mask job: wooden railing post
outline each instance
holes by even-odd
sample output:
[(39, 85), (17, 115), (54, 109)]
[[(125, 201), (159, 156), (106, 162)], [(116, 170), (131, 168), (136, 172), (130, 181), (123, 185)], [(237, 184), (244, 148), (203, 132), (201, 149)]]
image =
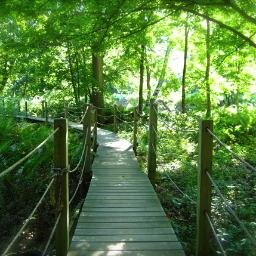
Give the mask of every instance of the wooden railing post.
[(28, 104), (26, 100), (25, 102), (25, 115), (27, 118), (28, 114)]
[(210, 255), (210, 237), (211, 231), (210, 227), (207, 222), (206, 213), (210, 216), (211, 208), (211, 184), (209, 179), (207, 175), (207, 172), (211, 174), (212, 168), (212, 161), (213, 141), (212, 137), (208, 131), (208, 129), (212, 130), (213, 124), (212, 120), (201, 120), (200, 123), (199, 148), (199, 160), (198, 183), (198, 192), (197, 215), (197, 226), (196, 249), (196, 255), (201, 256)]
[(55, 234), (56, 244), (56, 256), (66, 256), (68, 251), (69, 245), (69, 186), (68, 163), (68, 126), (67, 119), (62, 118), (54, 119), (54, 130), (58, 128), (58, 130), (54, 136), (54, 168), (57, 172), (56, 181), (55, 196), (55, 200), (57, 208), (57, 211), (60, 211), (60, 219), (57, 226)]
[(91, 136), (91, 125), (92, 111), (92, 107), (89, 103), (87, 106), (86, 104), (85, 115), (85, 116), (83, 120), (83, 128), (85, 139), (86, 146), (85, 157), (85, 164), (84, 177), (83, 179), (86, 183), (91, 176), (91, 143), (92, 145)]
[(134, 110), (134, 120), (133, 135), (133, 149), (136, 156), (137, 154), (137, 147), (138, 143), (137, 140), (138, 124), (138, 107), (135, 107)]
[(157, 133), (156, 135), (157, 129), (157, 105), (154, 99), (151, 99), (150, 102), (150, 110), (149, 125), (148, 150), (148, 176), (150, 180), (153, 185), (155, 184), (156, 176), (156, 151)]

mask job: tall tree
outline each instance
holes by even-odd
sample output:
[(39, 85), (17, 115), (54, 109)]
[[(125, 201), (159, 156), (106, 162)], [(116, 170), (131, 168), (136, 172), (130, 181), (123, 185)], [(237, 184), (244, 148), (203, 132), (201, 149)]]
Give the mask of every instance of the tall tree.
[(152, 95), (152, 97), (157, 98), (159, 94), (161, 87), (163, 86), (166, 73), (168, 63), (170, 54), (171, 52), (171, 40), (170, 37), (167, 41), (167, 47), (165, 53), (165, 55), (163, 63), (160, 74), (157, 85)]
[(92, 54), (92, 72), (93, 76), (91, 98), (91, 102), (96, 106), (103, 109), (104, 105), (103, 86), (103, 56), (94, 52)]
[(211, 115), (211, 94), (210, 77), (210, 67), (211, 63), (210, 46), (210, 23), (209, 19), (206, 19), (206, 65), (205, 76), (206, 94), (206, 117), (210, 117)]
[(138, 110), (140, 114), (142, 113), (143, 105), (143, 88), (144, 80), (144, 76), (145, 64), (144, 66), (145, 60), (145, 46), (143, 45), (141, 45), (140, 63), (140, 74), (139, 91), (139, 95)]
[(181, 103), (182, 113), (185, 113), (186, 111), (186, 79), (187, 63), (188, 45), (188, 37), (189, 33), (188, 22), (188, 16), (185, 23), (185, 32), (184, 55), (183, 73), (182, 76), (182, 101)]

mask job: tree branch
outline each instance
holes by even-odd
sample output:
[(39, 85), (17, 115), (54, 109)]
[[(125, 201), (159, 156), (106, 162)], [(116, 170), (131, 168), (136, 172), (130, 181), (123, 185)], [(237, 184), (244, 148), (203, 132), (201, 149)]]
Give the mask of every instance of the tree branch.
[(237, 12), (245, 19), (250, 22), (256, 25), (256, 18), (253, 17), (249, 15), (241, 8), (234, 2), (236, 1), (228, 0), (230, 7)]
[(189, 12), (193, 14), (208, 20), (217, 24), (221, 27), (226, 29), (227, 30), (228, 30), (234, 34), (238, 36), (248, 43), (251, 46), (255, 48), (256, 48), (256, 43), (248, 37), (246, 36), (242, 33), (238, 31), (234, 28), (228, 25), (227, 25), (220, 21), (214, 18), (210, 17), (206, 14), (201, 13), (193, 9), (188, 8), (184, 7), (180, 7), (173, 5), (170, 7), (176, 10), (185, 10), (183, 11)]

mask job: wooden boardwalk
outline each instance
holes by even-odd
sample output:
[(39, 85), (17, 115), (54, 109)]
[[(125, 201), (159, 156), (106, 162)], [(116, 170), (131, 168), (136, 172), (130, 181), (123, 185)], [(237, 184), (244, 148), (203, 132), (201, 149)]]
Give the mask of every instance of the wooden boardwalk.
[(146, 175), (140, 170), (130, 144), (127, 141), (119, 139), (114, 133), (99, 129), (98, 135), (98, 141), (100, 145), (95, 158), (93, 166), (93, 178), (79, 218), (78, 222), (70, 247), (68, 255), (71, 256), (86, 255), (91, 256), (113, 256), (126, 255), (149, 256), (178, 256), (185, 255), (179, 242), (165, 214), (150, 182)]

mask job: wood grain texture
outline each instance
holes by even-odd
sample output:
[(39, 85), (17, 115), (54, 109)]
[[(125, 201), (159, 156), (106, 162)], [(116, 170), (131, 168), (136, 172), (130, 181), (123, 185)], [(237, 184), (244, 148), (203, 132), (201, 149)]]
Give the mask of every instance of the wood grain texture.
[(139, 166), (129, 143), (120, 139), (112, 133), (101, 133), (99, 130), (98, 135), (99, 147), (94, 162), (92, 170), (93, 176), (89, 190), (82, 209), (72, 241), (68, 255), (70, 256), (83, 255), (115, 255), (160, 256), (185, 256), (183, 249), (174, 232), (164, 212), (157, 196), (146, 174), (139, 170)]

